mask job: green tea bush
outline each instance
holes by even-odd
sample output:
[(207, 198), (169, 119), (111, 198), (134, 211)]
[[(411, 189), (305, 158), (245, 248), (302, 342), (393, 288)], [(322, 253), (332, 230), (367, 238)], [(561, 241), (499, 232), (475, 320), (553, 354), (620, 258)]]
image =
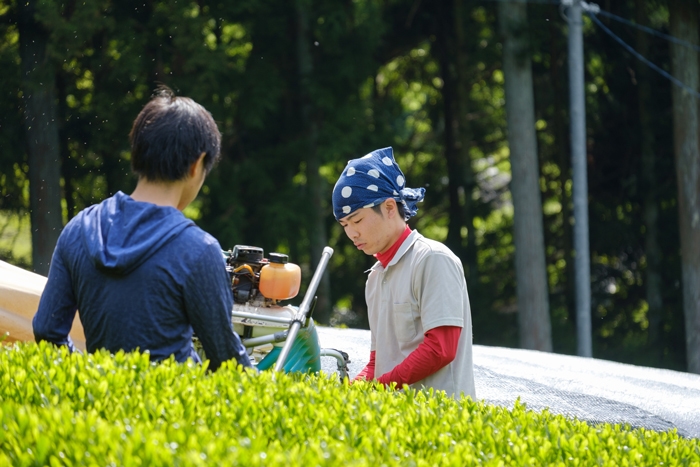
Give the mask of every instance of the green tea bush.
[(612, 466), (671, 465), (700, 466), (700, 443), (695, 439), (684, 439), (675, 432), (659, 432), (608, 425), (593, 426), (546, 412), (531, 412), (518, 402), (512, 410), (465, 400), (457, 401), (432, 391), (393, 391), (376, 384), (363, 382), (350, 385), (324, 375), (245, 373), (228, 364), (211, 374), (200, 364), (179, 364), (171, 360), (153, 365), (146, 354), (132, 353), (75, 355), (46, 344), (24, 343), (0, 348), (0, 466), (92, 466), (144, 466), (237, 465), (251, 466), (328, 465), (359, 466), (472, 466), (608, 465)]

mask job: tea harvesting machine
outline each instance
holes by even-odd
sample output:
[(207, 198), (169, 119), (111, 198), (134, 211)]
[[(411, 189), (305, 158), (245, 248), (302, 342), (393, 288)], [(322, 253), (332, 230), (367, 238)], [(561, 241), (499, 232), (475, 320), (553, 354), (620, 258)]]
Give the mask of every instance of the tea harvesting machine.
[(316, 291), (333, 251), (331, 247), (325, 247), (299, 307), (280, 303), (293, 298), (299, 293), (301, 281), (301, 270), (299, 266), (288, 261), (288, 256), (280, 253), (271, 253), (265, 258), (263, 249), (255, 246), (237, 245), (231, 250), (223, 251), (227, 270), (230, 276), (234, 300), (232, 315), (233, 326), (247, 350), (253, 364), (261, 371), (272, 368), (276, 371), (295, 372), (313, 372), (321, 370), (321, 357), (331, 357), (336, 359), (338, 374), (341, 380), (347, 375), (348, 354), (339, 350), (320, 347), (318, 335), (312, 316), (316, 301)]

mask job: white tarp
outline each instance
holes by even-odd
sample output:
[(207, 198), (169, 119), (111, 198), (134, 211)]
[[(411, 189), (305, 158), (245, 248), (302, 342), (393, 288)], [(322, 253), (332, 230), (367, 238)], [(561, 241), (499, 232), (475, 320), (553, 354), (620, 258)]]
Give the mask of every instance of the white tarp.
[[(539, 411), (548, 408), (552, 413), (565, 415), (593, 423), (603, 422), (625, 424), (660, 431), (676, 428), (681, 436), (700, 438), (700, 375), (631, 365), (596, 359), (534, 351), (475, 345), (474, 350), (475, 378), (477, 397), (493, 404), (512, 407), (518, 397), (531, 409)], [(369, 331), (318, 327), (321, 347), (330, 347), (350, 353), (349, 376), (354, 377), (368, 363), (370, 342)], [(323, 371), (334, 371), (336, 362), (332, 359), (322, 358)]]
[[(24, 341), (34, 341), (31, 321), (38, 307), (40, 297), (46, 283), (46, 277), (0, 261), (0, 338), (6, 335), (5, 342)], [(84, 335), (82, 326), (78, 318), (76, 319), (70, 334), (77, 348), (85, 349)]]

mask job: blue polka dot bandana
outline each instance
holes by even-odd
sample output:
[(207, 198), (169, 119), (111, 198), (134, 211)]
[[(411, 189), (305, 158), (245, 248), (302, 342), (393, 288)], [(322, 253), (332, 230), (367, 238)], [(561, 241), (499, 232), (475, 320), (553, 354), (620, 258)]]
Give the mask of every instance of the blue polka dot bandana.
[(405, 187), (405, 178), (394, 158), (392, 148), (388, 147), (374, 151), (361, 158), (350, 160), (333, 189), (332, 200), (335, 218), (339, 220), (359, 209), (372, 207), (380, 204), (388, 198), (392, 198), (403, 204), (405, 213), (407, 219), (415, 215), (418, 209), (416, 204), (424, 199), (425, 188), (414, 189)]

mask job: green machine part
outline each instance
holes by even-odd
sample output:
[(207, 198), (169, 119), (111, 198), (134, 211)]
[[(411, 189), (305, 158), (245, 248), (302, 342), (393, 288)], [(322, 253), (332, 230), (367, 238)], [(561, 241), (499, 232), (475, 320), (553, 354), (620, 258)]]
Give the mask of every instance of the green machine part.
[[(318, 334), (313, 320), (309, 320), (309, 325), (300, 329), (293, 344), (283, 367), (284, 372), (313, 372), (320, 371), (321, 367), (320, 356), (320, 348)], [(273, 367), (282, 349), (276, 346), (256, 365), (259, 370), (266, 370)]]

